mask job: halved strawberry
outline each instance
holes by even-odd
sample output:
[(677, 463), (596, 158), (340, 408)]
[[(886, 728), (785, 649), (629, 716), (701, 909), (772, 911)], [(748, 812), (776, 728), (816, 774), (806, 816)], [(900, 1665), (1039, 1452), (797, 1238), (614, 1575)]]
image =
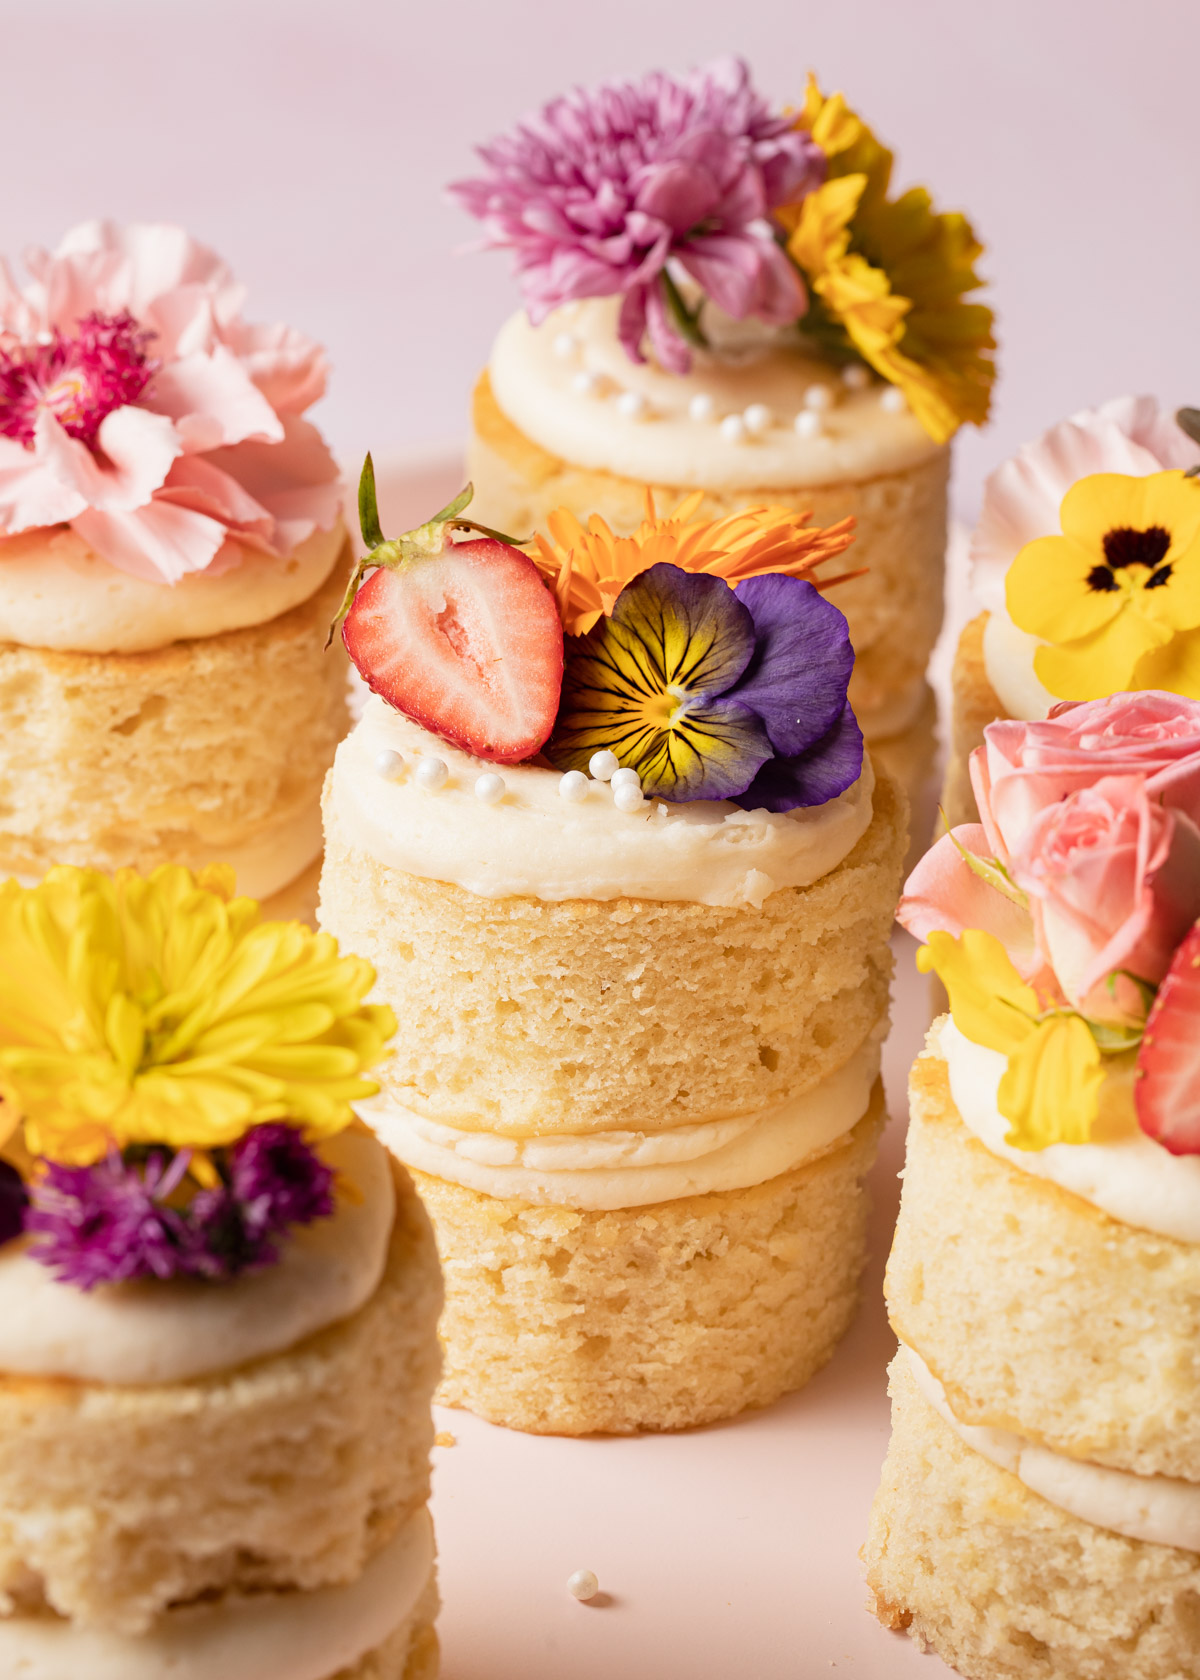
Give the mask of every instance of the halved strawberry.
[(1138, 1058), (1134, 1097), (1140, 1128), (1175, 1155), (1200, 1154), (1200, 921), (1179, 946), (1149, 1014)]
[[(470, 498), (470, 488), (426, 525), (390, 542), (383, 538), (375, 505), (373, 470), (368, 456), (359, 491), (364, 535), (370, 548), (347, 592), (342, 635), (351, 659), (370, 688), (397, 709), (443, 739), (479, 757), (501, 763), (516, 762), (536, 754), (551, 733), (557, 713), (563, 674), (563, 633), (555, 601), (532, 561), (499, 535), (460, 517)], [(455, 543), (452, 530), (486, 530), (484, 537)], [(362, 572), (379, 568), (355, 591)]]

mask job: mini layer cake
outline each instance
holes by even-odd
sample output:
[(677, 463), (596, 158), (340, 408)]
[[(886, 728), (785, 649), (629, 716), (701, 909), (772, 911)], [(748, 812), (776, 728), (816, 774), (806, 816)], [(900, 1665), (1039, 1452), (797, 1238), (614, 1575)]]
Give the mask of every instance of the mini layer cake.
[(243, 888), (284, 913), (312, 914), (320, 844), (319, 785), (347, 722), (342, 671), (321, 651), (350, 563), (335, 463), (303, 412), (324, 390), (327, 364), (319, 347), (287, 328), (252, 326), (240, 318), (241, 290), (218, 258), (172, 227), (93, 224), (74, 230), (54, 254), (33, 253), (27, 289), (0, 291), (0, 685), (6, 727), (0, 745), (0, 871), (34, 882), (56, 861), (104, 869), (230, 861)]
[[(1126, 715), (1115, 736), (1131, 745), (1125, 767), (1046, 760), (984, 784), (985, 831), (967, 825), (945, 840), (918, 866), (900, 906), (901, 920), (927, 940), (921, 966), (936, 969), (950, 994), (951, 1014), (936, 1023), (911, 1078), (911, 1118), (901, 1211), (886, 1281), (890, 1317), (902, 1345), (891, 1371), (894, 1430), (864, 1554), (879, 1619), (929, 1645), (971, 1679), (1121, 1675), (1123, 1680), (1182, 1680), (1200, 1674), (1195, 1612), (1200, 1590), (1200, 1436), (1193, 1403), (1200, 1364), (1200, 1055), (1200, 703), (1175, 700), (1173, 717), (1149, 717), (1150, 695), (1107, 701)], [(1138, 757), (1153, 724), (1157, 763)]]
[[(768, 502), (827, 524), (856, 521), (856, 558), (866, 570), (840, 596), (858, 658), (849, 693), (874, 757), (919, 785), (931, 761), (935, 710), (924, 672), (942, 621), (949, 441), (961, 421), (986, 419), (992, 369), (989, 310), (960, 300), (979, 283), (971, 265), (979, 250), (964, 219), (923, 211), (922, 266), (904, 260), (887, 211), (892, 157), (837, 95), (826, 100), (812, 83), (800, 116), (775, 116), (750, 86), (745, 66), (727, 60), (678, 81), (662, 75), (555, 101), (508, 136), (480, 149), (488, 172), (451, 190), (486, 225), (489, 244), (512, 249), (528, 312), (506, 322), (475, 392), (468, 464), (480, 518), (517, 534), (543, 526), (554, 507), (599, 514), (620, 534), (639, 523), (649, 487), (664, 508), (699, 490), (709, 518)], [(863, 305), (867, 290), (892, 318), (886, 326)], [(635, 153), (639, 174), (627, 181), (623, 168)], [(682, 160), (703, 154), (708, 169)]]
[[(0, 1087), (6, 1100), (0, 1278), (0, 1670), (52, 1680), (162, 1680), (432, 1680), (437, 1671), (435, 1555), (427, 1505), (441, 1282), (430, 1225), (408, 1177), (353, 1118), (349, 1102), (378, 1088), (363, 1075), (395, 1025), (387, 1010), (359, 1002), (374, 978), (368, 966), (296, 924), (263, 924), (250, 900), (226, 900), (227, 884), (168, 866), (146, 879), (55, 868), (37, 889), (0, 888)], [(119, 1056), (102, 1029), (122, 1020), (126, 1042)]]
[[(738, 585), (663, 562), (634, 575), (586, 635), (567, 635), (561, 698), (553, 596), (518, 550), (465, 541), (428, 559), (437, 620), (425, 635), (416, 555), (360, 590), (344, 632), (354, 660), (378, 692), (338, 752), (326, 789), (320, 922), (377, 966), (379, 989), (402, 1023), (379, 1098), (358, 1110), (411, 1169), (433, 1219), (448, 1283), (443, 1398), (518, 1429), (573, 1434), (687, 1427), (768, 1402), (809, 1379), (851, 1322), (864, 1255), (865, 1178), (884, 1118), (878, 1075), (890, 970), (888, 934), (907, 837), (903, 793), (865, 757), (844, 696), (850, 658), (843, 617), (805, 581), (772, 573)], [(751, 703), (772, 710), (760, 686), (730, 680), (750, 651), (723, 650), (770, 595), (781, 612), (756, 672), (759, 685), (782, 659), (780, 703), (821, 730), (831, 705), (836, 725), (807, 751), (738, 766), (709, 730), (752, 730)], [(624, 733), (598, 689), (584, 707), (591, 659), (633, 671), (644, 733)], [(510, 746), (501, 701), (539, 712), (537, 724)], [(833, 656), (841, 673), (821, 700), (805, 682)], [(545, 613), (545, 650), (508, 642)], [(464, 750), (464, 691), (487, 752)], [(520, 691), (498, 698), (485, 686), (500, 666)], [(467, 568), (489, 550), (479, 600)], [(669, 532), (647, 537), (648, 553), (668, 552)], [(807, 796), (788, 777), (812, 776)], [(789, 665), (802, 649), (808, 678)]]
[(1172, 419), (1151, 397), (1118, 399), (1060, 423), (996, 470), (987, 481), (982, 512), (971, 546), (973, 591), (986, 609), (962, 631), (953, 667), (950, 744), (942, 804), (951, 825), (978, 820), (967, 767), (988, 722), (999, 719), (1040, 721), (1062, 700), (1085, 700), (1128, 689), (1165, 689), (1200, 698), (1200, 632), (1189, 604), (1172, 598), (1200, 565), (1200, 495), (1179, 476), (1200, 464), (1200, 413), (1185, 409)]

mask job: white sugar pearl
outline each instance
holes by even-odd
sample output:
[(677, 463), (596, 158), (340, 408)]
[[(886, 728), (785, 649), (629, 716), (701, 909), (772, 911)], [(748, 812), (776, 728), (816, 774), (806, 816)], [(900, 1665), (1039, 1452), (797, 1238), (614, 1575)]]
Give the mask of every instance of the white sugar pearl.
[(479, 776), (474, 783), (474, 795), (485, 805), (493, 805), (503, 799), (506, 789), (503, 777), (494, 773), (486, 773)]
[(616, 400), (616, 406), (618, 411), (625, 419), (638, 420), (645, 418), (648, 412), (648, 401), (642, 392), (634, 390), (625, 390), (620, 393)]
[(562, 775), (558, 788), (559, 797), (568, 803), (579, 803), (586, 799), (588, 794), (588, 778), (582, 771), (570, 770)]
[(599, 1582), (594, 1572), (585, 1569), (574, 1572), (567, 1580), (567, 1589), (570, 1595), (580, 1601), (586, 1601), (595, 1597), (599, 1590)]
[(747, 406), (742, 417), (747, 430), (752, 435), (758, 436), (765, 432), (771, 424), (771, 412), (765, 404), (758, 403)]
[(414, 775), (419, 786), (428, 791), (436, 791), (446, 784), (449, 774), (448, 765), (439, 758), (422, 756), (417, 763)]
[(388, 780), (398, 780), (404, 772), (404, 759), (400, 753), (392, 749), (383, 749), (377, 753), (374, 763), (377, 774), (381, 777)]
[(860, 363), (851, 363), (843, 368), (841, 376), (844, 385), (848, 390), (857, 391), (865, 389), (870, 382), (870, 374), (868, 368)]
[(635, 769), (624, 767), (615, 771), (611, 776), (610, 783), (614, 793), (621, 787), (628, 786), (636, 787), (640, 792), (641, 784), (640, 775)]
[(800, 437), (806, 439), (815, 438), (823, 432), (823, 422), (820, 414), (812, 410), (804, 410), (796, 415), (794, 422), (794, 431)]
[(691, 398), (688, 409), (689, 415), (692, 420), (699, 423), (707, 423), (713, 420), (715, 413), (715, 402), (713, 396), (706, 392), (699, 392)]
[(616, 788), (613, 795), (614, 804), (616, 809), (626, 814), (632, 814), (642, 809), (645, 802), (640, 786), (635, 786), (627, 783)]
[(580, 348), (580, 341), (574, 334), (567, 332), (559, 332), (552, 341), (553, 354), (560, 359), (565, 360), (573, 359), (577, 354)]
[(890, 385), (885, 388), (880, 397), (880, 407), (890, 413), (902, 413), (908, 406), (907, 399), (902, 389)]
[(830, 387), (823, 384), (812, 384), (806, 391), (804, 397), (804, 405), (810, 410), (820, 413), (830, 408), (833, 402), (833, 393)]
[(572, 376), (571, 387), (575, 393), (584, 396), (593, 397), (599, 394), (601, 383), (599, 376), (594, 372), (585, 369), (579, 371)]
[(597, 752), (589, 759), (589, 771), (594, 778), (603, 781), (609, 781), (616, 771), (620, 768), (619, 761), (614, 753), (606, 749)]
[(719, 430), (722, 437), (725, 441), (735, 444), (744, 441), (746, 434), (746, 426), (743, 416), (739, 414), (732, 414), (727, 416), (721, 421)]

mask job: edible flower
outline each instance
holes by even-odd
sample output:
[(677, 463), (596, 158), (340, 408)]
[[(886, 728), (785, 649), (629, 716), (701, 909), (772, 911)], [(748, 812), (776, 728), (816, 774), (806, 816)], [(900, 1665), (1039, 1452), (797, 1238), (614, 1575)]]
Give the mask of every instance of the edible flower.
[(1088, 700), (1123, 689), (1152, 688), (1200, 699), (1200, 483), (1177, 470), (1137, 476), (1105, 472), (1084, 477), (1068, 488), (1061, 505), (1061, 534), (1040, 537), (1023, 546), (1008, 572), (1005, 597), (1012, 622), (1046, 643), (1035, 650), (1033, 668), (1048, 691), (1064, 699)]
[(935, 212), (927, 189), (914, 187), (895, 199), (888, 197), (894, 158), (837, 93), (827, 99), (810, 75), (805, 105), (797, 119), (798, 130), (811, 134), (827, 157), (827, 180), (776, 214), (788, 232), (788, 251), (807, 281), (811, 304), (802, 329), (828, 352), (844, 359), (861, 357), (883, 378), (903, 391), (914, 414), (935, 442), (946, 442), (964, 421), (981, 424), (987, 419), (996, 366), (987, 353), (995, 348), (990, 308), (963, 299), (983, 284), (973, 266), (983, 249), (964, 215)]
[(505, 135), (478, 149), (486, 173), (449, 188), (454, 201), (485, 223), (489, 247), (512, 249), (528, 313), (535, 324), (569, 300), (620, 295), (619, 336), (631, 360), (643, 361), (645, 336), (663, 367), (682, 374), (691, 366), (690, 345), (704, 341), (697, 314), (688, 310), (669, 268), (676, 263), (725, 314), (788, 326), (805, 312), (804, 286), (779, 243), (773, 210), (799, 201), (824, 178), (825, 156), (813, 137), (771, 109), (753, 87), (746, 64), (726, 57), (682, 78), (655, 71), (634, 82), (609, 82), (553, 100)]
[(546, 756), (560, 769), (585, 768), (594, 752), (606, 749), (640, 776), (643, 793), (669, 800), (731, 799), (747, 808), (780, 811), (827, 802), (851, 786), (862, 772), (862, 737), (845, 695), (854, 658), (844, 616), (805, 579), (776, 575), (752, 577), (732, 587), (724, 579), (661, 562), (638, 574), (585, 636), (566, 638), (563, 697)]
[(233, 897), (233, 873), (223, 866), (194, 874), (180, 866), (163, 866), (145, 878), (128, 869), (111, 877), (89, 870), (58, 866), (32, 889), (10, 881), (0, 886), (0, 1089), (10, 1134), (19, 1124), (30, 1155), (84, 1167), (133, 1144), (204, 1152), (234, 1145), (254, 1127), (285, 1120), (315, 1141), (340, 1131), (354, 1119), (351, 1103), (378, 1090), (365, 1072), (380, 1060), (396, 1022), (388, 1007), (363, 1003), (375, 973), (362, 958), (339, 955), (335, 939), (295, 923), (265, 922), (255, 901)]
[(821, 591), (861, 574), (854, 572), (823, 580), (812, 575), (818, 566), (844, 552), (853, 539), (855, 520), (850, 516), (826, 528), (810, 527), (811, 514), (782, 506), (755, 506), (715, 519), (698, 517), (705, 492), (693, 492), (669, 515), (658, 516), (652, 491), (646, 490), (645, 519), (630, 536), (616, 536), (601, 516), (592, 514), (585, 527), (569, 509), (560, 507), (547, 517), (548, 536), (539, 532), (527, 550), (555, 594), (565, 631), (572, 635), (584, 634), (605, 614), (609, 614), (625, 585), (653, 565), (667, 563), (688, 572), (712, 574), (732, 584), (771, 573), (806, 578)]

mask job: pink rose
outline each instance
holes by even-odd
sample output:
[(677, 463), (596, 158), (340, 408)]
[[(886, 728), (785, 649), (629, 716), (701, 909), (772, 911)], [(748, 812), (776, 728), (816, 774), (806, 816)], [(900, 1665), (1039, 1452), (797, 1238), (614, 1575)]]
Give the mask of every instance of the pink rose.
[(1028, 896), (1038, 946), (1047, 958), (1068, 1001), (1095, 1018), (1141, 1015), (1140, 995), (1127, 981), (1110, 990), (1109, 977), (1123, 971), (1155, 985), (1164, 977), (1175, 949), (1200, 914), (1200, 828), (1187, 816), (1162, 804), (1152, 795), (1150, 779), (1139, 775), (1104, 776), (1041, 810), (1029, 825), (1011, 862), (1012, 879)]
[(897, 920), (922, 942), (934, 931), (944, 931), (958, 937), (969, 928), (989, 933), (1001, 941), (1021, 976), (1043, 993), (1055, 995), (1056, 989), (1044, 957), (1036, 944), (1032, 917), (1022, 905), (1002, 890), (1003, 880), (996, 874), (1002, 885), (994, 885), (969, 863), (968, 856), (985, 865), (990, 863), (990, 844), (983, 826), (963, 824), (937, 841), (917, 864), (907, 882), (897, 912)]

